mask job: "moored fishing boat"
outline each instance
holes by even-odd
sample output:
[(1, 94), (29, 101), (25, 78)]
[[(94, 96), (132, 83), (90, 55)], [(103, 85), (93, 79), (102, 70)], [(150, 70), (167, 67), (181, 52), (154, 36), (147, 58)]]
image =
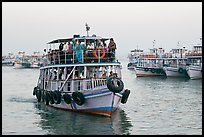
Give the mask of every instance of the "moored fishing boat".
[[(40, 68), (40, 75), (36, 86), (33, 91), (33, 95), (36, 95), (38, 102), (43, 102), (47, 105), (57, 108), (79, 112), (83, 112), (102, 115), (111, 116), (116, 109), (118, 108), (120, 103), (124, 104), (126, 103), (130, 93), (130, 90), (124, 88), (124, 84), (122, 80), (121, 69), (121, 63), (116, 60), (115, 53), (114, 51), (107, 50), (105, 44), (106, 41), (111, 40), (111, 38), (104, 38), (94, 35), (88, 37), (88, 28), (87, 30), (87, 36), (73, 35), (75, 36), (71, 38), (61, 39), (54, 40), (48, 43), (50, 49), (46, 51), (46, 56), (44, 56), (44, 66)], [(59, 49), (52, 49), (51, 46), (60, 43)], [(89, 49), (90, 43), (94, 46)]]

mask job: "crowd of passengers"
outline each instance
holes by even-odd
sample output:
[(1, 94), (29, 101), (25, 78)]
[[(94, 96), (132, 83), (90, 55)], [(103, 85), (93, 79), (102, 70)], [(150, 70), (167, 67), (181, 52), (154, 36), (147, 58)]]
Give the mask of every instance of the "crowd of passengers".
[[(59, 48), (60, 49), (51, 50), (51, 48), (48, 52), (48, 58), (51, 64), (62, 64), (66, 63), (67, 64), (74, 63), (93, 62), (98, 62), (98, 61), (100, 57), (100, 62), (112, 62), (115, 60), (115, 56), (116, 44), (113, 39), (114, 38), (111, 38), (109, 43), (107, 47), (107, 44), (103, 41), (99, 40), (99, 39), (91, 41), (87, 41), (86, 43), (82, 42), (79, 40), (70, 41), (62, 43), (60, 43)], [(96, 52), (94, 55), (94, 50), (97, 50), (97, 52), (95, 51)], [(98, 49), (100, 49), (99, 51), (98, 53)]]

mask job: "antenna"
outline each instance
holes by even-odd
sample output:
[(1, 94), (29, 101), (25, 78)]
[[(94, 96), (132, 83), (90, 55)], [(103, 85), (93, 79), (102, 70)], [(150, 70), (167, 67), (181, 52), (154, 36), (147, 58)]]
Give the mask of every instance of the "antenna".
[(155, 45), (155, 40), (153, 40), (153, 50)]
[(179, 49), (180, 45), (180, 41), (177, 42), (177, 46)]
[(85, 27), (86, 25), (87, 37), (88, 35), (89, 37), (88, 32), (90, 29), (90, 28), (86, 22)]

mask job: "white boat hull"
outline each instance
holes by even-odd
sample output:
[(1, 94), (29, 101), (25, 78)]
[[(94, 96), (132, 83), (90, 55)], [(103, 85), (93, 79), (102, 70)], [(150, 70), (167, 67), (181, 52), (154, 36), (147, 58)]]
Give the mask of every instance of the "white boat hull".
[(23, 68), (22, 64), (20, 63), (15, 63), (14, 66), (15, 69), (19, 69)]
[(166, 74), (162, 73), (151, 72), (151, 68), (146, 68), (148, 70), (145, 70), (145, 68), (138, 67), (135, 68), (136, 75), (137, 77), (141, 77), (154, 76), (163, 76)]
[(185, 77), (186, 75), (184, 72), (182, 73), (179, 72), (179, 68), (175, 67), (163, 67), (163, 68), (165, 72), (167, 77)]
[[(111, 116), (114, 111), (118, 108), (120, 103), (121, 103), (122, 94), (123, 90), (119, 93), (115, 93), (115, 94), (106, 88), (105, 89), (96, 91), (90, 91), (82, 92), (85, 98), (85, 102), (83, 105), (79, 105), (74, 102), (72, 98), (72, 102), (69, 104), (67, 104), (62, 98), (62, 102), (59, 104), (49, 104), (50, 106), (61, 109), (74, 111), (78, 112), (82, 112), (89, 113), (98, 114), (107, 116)], [(71, 92), (70, 95), (71, 97)]]
[(41, 67), (37, 64), (39, 63), (33, 63), (31, 66), (31, 68), (39, 68)]
[(187, 68), (187, 72), (191, 80), (192, 79), (202, 79), (202, 67), (198, 66), (190, 66)]

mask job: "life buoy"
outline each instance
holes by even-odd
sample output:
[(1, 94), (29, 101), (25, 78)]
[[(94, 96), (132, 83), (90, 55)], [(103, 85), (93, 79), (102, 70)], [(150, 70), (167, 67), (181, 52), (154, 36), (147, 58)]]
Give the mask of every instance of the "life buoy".
[(60, 92), (56, 90), (56, 91), (53, 92), (53, 97), (55, 104), (60, 104), (61, 102), (61, 93)]
[(179, 68), (178, 71), (179, 73), (183, 73), (183, 68)]
[(130, 93), (130, 90), (126, 89), (123, 93), (122, 96), (121, 103), (124, 104), (126, 103)]
[[(93, 53), (94, 57), (98, 59), (100, 57), (101, 59), (105, 57), (105, 49), (103, 48), (98, 48), (94, 49)], [(101, 50), (102, 51), (102, 55), (101, 56), (98, 56), (98, 50)]]
[(108, 79), (107, 84), (108, 89), (113, 92), (116, 93), (120, 93), (118, 92), (122, 91), (123, 87), (124, 89), (124, 84), (121, 79), (120, 79), (116, 77), (110, 77), (112, 78)]
[(71, 101), (71, 96), (69, 94), (65, 93), (63, 96), (63, 97), (65, 103), (70, 104), (72, 100)]
[(151, 70), (152, 73), (155, 73), (155, 69), (153, 67)]
[(80, 92), (73, 92), (72, 95), (72, 97), (75, 103), (79, 105), (83, 105), (85, 103), (85, 99), (83, 94)]

